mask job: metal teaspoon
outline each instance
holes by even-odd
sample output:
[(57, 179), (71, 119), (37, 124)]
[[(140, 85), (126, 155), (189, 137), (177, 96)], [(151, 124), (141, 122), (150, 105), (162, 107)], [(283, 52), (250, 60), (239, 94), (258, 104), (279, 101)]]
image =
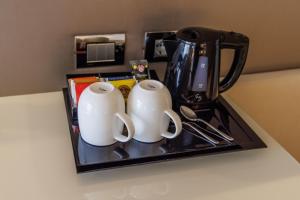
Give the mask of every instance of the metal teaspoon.
[(207, 141), (212, 144), (217, 145), (215, 144), (219, 144), (219, 141), (216, 140), (207, 135), (201, 131), (193, 125), (187, 122), (182, 122), (182, 124), (187, 126), (194, 130), (195, 131)]
[(211, 129), (215, 131), (221, 136), (226, 139), (230, 141), (232, 141), (235, 139), (225, 133), (216, 128), (207, 122), (197, 117), (196, 113), (191, 109), (185, 106), (180, 106), (180, 111), (183, 116), (187, 119), (191, 121), (204, 123), (206, 125), (211, 128)]

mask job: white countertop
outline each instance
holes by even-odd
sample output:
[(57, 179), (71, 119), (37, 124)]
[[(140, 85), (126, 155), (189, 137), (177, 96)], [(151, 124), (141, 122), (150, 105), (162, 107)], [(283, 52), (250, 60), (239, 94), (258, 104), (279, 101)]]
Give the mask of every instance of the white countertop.
[(0, 199), (7, 200), (21, 199), (40, 200), (46, 199), (61, 200), (128, 199), (169, 199), (173, 200), (194, 199), (222, 200), (245, 199), (269, 199), (276, 200), (300, 198), (300, 165), (276, 142), (262, 129), (242, 111), (238, 110), (243, 117), (265, 142), (268, 148), (203, 157), (199, 157), (160, 163), (94, 172), (78, 175), (76, 173), (64, 102), (62, 92), (47, 93), (0, 98), (0, 157), (1, 161), (0, 170)]

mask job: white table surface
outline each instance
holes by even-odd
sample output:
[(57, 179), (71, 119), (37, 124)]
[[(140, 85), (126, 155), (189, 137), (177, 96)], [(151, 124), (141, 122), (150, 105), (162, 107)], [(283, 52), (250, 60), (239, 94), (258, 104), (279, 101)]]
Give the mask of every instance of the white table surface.
[(99, 199), (170, 199), (174, 200), (193, 199), (223, 200), (244, 199), (270, 199), (274, 200), (291, 199), (300, 199), (300, 165), (276, 142), (261, 128), (243, 112), (239, 110), (241, 115), (267, 144), (269, 148), (209, 156), (192, 158), (174, 161), (123, 168), (80, 174), (76, 174), (72, 149), (62, 91), (49, 93), (0, 98), (0, 199), (6, 200), (25, 199), (73, 200), (84, 199), (92, 200)]

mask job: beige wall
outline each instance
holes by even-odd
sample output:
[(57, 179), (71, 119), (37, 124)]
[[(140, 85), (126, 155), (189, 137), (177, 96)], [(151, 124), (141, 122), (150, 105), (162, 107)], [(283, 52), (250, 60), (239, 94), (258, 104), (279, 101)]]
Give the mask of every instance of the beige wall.
[(291, 70), (269, 73), (263, 73), (243, 76), (233, 88), (227, 92), (228, 96), (241, 108), (248, 114), (275, 139), (292, 155), (300, 162), (300, 111), (299, 107), (300, 97), (300, 92), (299, 88), (300, 82), (300, 69), (294, 69), (296, 70)]
[[(121, 32), (127, 32), (127, 44), (126, 59), (142, 58), (142, 47), (144, 31), (165, 30), (171, 30), (190, 25), (199, 25), (228, 30), (233, 30), (247, 34), (251, 40), (251, 46), (245, 71), (253, 72), (300, 66), (299, 45), (300, 26), (297, 25), (300, 14), (299, 10), (300, 4), (297, 0), (280, 1), (276, 0), (229, 0), (225, 1), (211, 0), (194, 1), (189, 0), (78, 0), (0, 0), (0, 96), (28, 93), (42, 92), (58, 90), (64, 85), (64, 73), (74, 72), (72, 57), (72, 39), (75, 34)], [(102, 70), (120, 70), (120, 67), (109, 67)]]

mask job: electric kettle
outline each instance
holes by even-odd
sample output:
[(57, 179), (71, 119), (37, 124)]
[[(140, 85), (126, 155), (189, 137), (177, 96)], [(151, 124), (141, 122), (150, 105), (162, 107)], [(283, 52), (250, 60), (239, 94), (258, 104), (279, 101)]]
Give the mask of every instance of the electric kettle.
[[(170, 91), (175, 108), (181, 105), (185, 105), (195, 109), (207, 105), (209, 105), (218, 97), (219, 93), (226, 91), (236, 82), (240, 75), (244, 66), (247, 56), (249, 41), (248, 37), (240, 33), (221, 31), (200, 27), (190, 27), (179, 30), (176, 34), (176, 40), (171, 40), (165, 39), (164, 43), (169, 60), (164, 80), (165, 84)], [(230, 69), (227, 75), (220, 81), (220, 61), (221, 49), (232, 49), (235, 51), (233, 61)]]

